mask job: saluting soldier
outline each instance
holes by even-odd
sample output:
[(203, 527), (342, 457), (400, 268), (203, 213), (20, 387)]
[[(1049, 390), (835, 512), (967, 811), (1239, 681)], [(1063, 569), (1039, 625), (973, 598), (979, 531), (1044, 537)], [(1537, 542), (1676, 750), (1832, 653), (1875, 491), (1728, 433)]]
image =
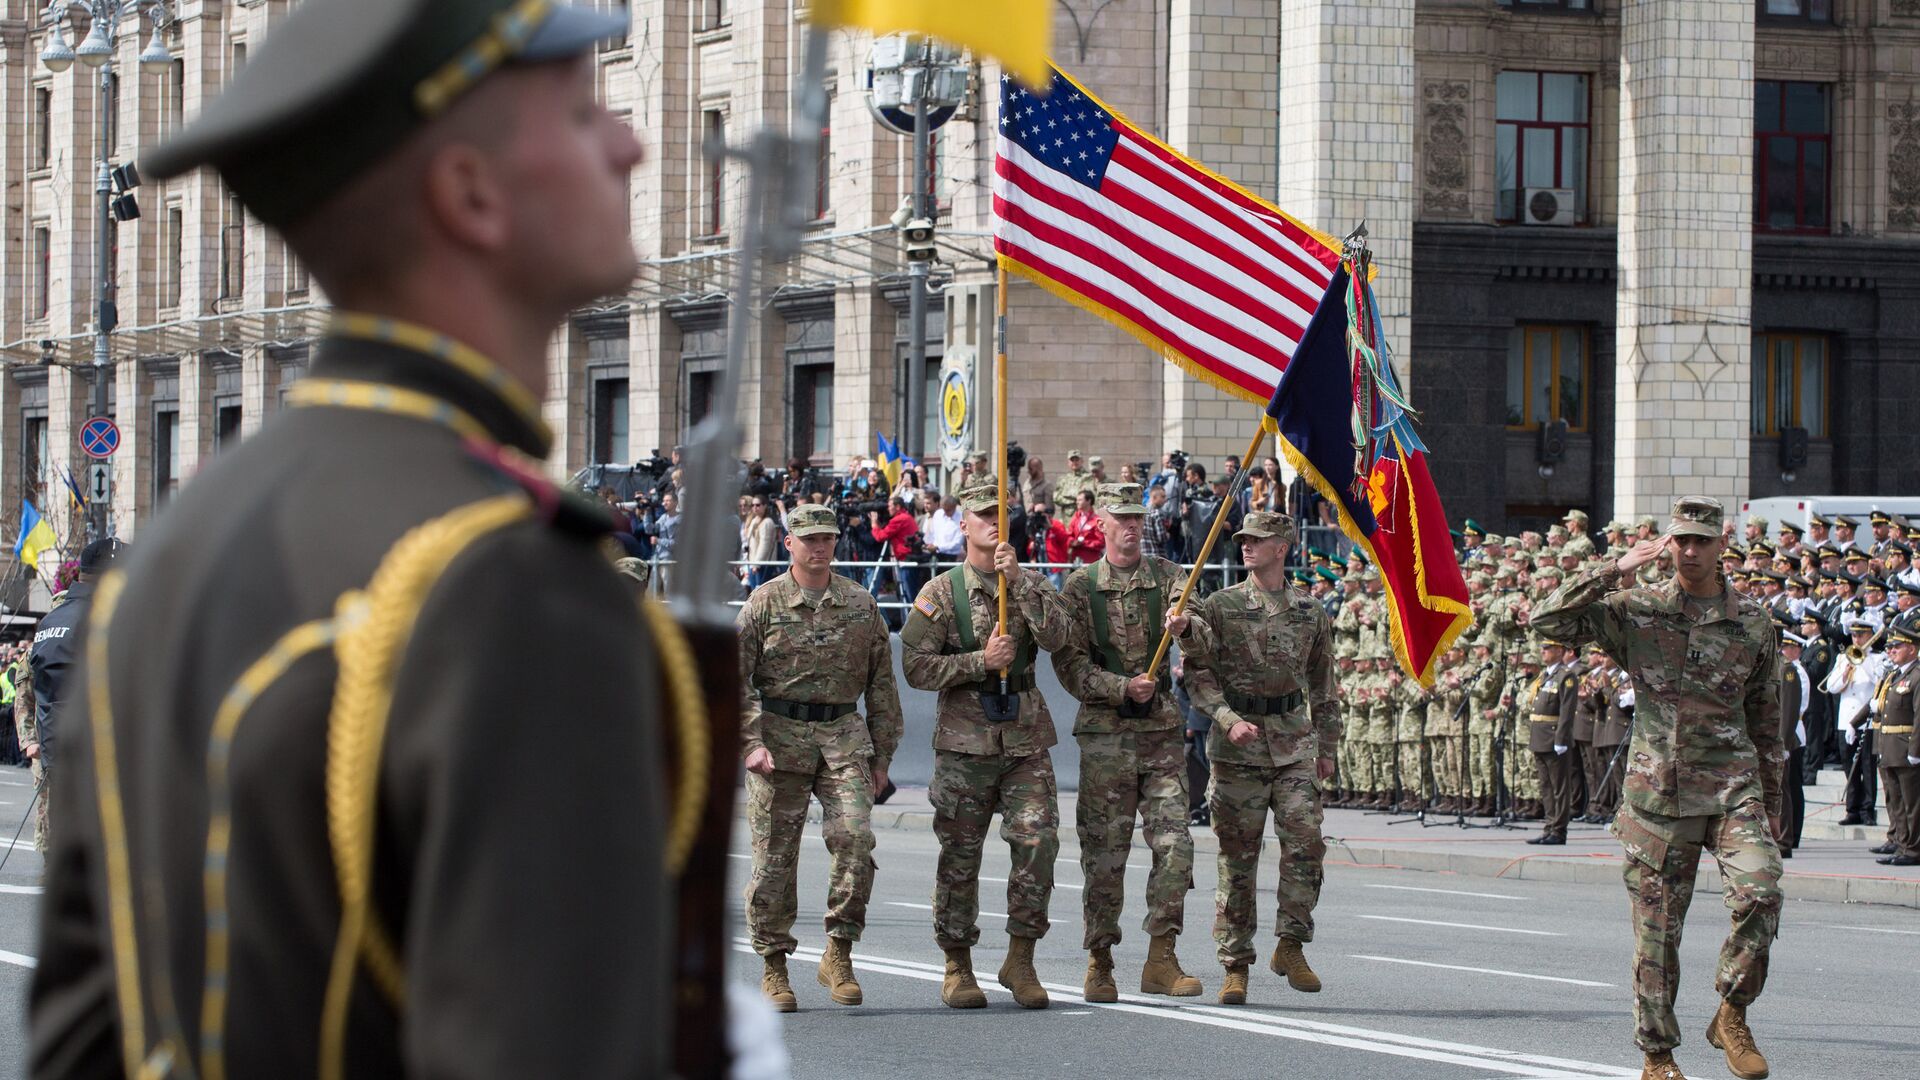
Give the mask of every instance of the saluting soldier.
[(1598, 680), (1597, 688), (1602, 700), (1595, 727), (1594, 744), (1600, 781), (1592, 802), (1595, 817), (1604, 822), (1610, 821), (1616, 815), (1620, 802), (1625, 763), (1619, 749), (1627, 740), (1633, 712), (1633, 693), (1631, 681), (1608, 653), (1596, 651), (1594, 657)]
[[(827, 944), (817, 978), (838, 1005), (859, 1005), (864, 996), (851, 967), (851, 945), (862, 935), (873, 882), (871, 815), (875, 793), (886, 786), (888, 769), (903, 732), (903, 720), (893, 676), (890, 634), (870, 593), (831, 567), (839, 533), (835, 512), (824, 505), (803, 504), (785, 515), (790, 570), (755, 590), (738, 617), (743, 706), (742, 727), (753, 863), (745, 894), (747, 923), (753, 948), (763, 957), (762, 991), (780, 1012), (793, 1012), (798, 1004), (787, 974), (787, 959), (798, 945), (791, 933), (797, 910), (797, 862), (810, 796), (822, 805), (822, 837), (831, 857), (825, 927)], [(857, 709), (864, 697), (866, 717)]]
[(1892, 629), (1886, 634), (1887, 669), (1876, 692), (1874, 702), (1877, 751), (1880, 755), (1894, 850), (1876, 860), (1879, 864), (1897, 866), (1920, 866), (1920, 736), (1916, 736), (1916, 689), (1920, 684), (1920, 667), (1915, 666), (1916, 651), (1920, 646), (1920, 633), (1904, 629)]
[[(960, 490), (967, 560), (936, 577), (920, 590), (901, 635), (905, 679), (916, 689), (938, 691), (934, 770), (929, 792), (940, 849), (933, 902), (935, 939), (947, 958), (941, 1000), (952, 1008), (981, 1008), (987, 1003), (972, 970), (971, 949), (978, 941), (978, 892), (981, 857), (991, 817), (998, 811), (1011, 859), (1007, 896), (1009, 947), (998, 979), (1024, 1008), (1045, 1008), (1050, 1001), (1032, 966), (1034, 944), (1049, 928), (1047, 911), (1058, 844), (1057, 784), (1049, 750), (1058, 741), (1050, 712), (1035, 683), (1036, 651), (1065, 649), (1071, 642), (1075, 622), (1059, 595), (1040, 573), (1019, 567), (1012, 545), (1002, 542), (997, 526), (998, 490), (994, 485), (972, 485)], [(997, 625), (998, 590), (1003, 579), (1007, 588), (1007, 626)]]
[[(1597, 641), (1626, 668), (1634, 682), (1636, 716), (1621, 811), (1613, 826), (1625, 849), (1624, 877), (1633, 912), (1636, 1041), (1645, 1054), (1643, 1077), (1670, 1080), (1681, 1076), (1671, 1054), (1682, 1039), (1673, 1013), (1680, 936), (1703, 846), (1718, 859), (1732, 926), (1717, 965), (1716, 990), (1724, 1000), (1707, 1030), (1708, 1042), (1725, 1052), (1730, 1071), (1742, 1078), (1765, 1077), (1769, 1070), (1747, 1023), (1746, 1012), (1764, 987), (1771, 944), (1776, 938), (1782, 901), (1778, 845), (1784, 762), (1778, 708), (1778, 656), (1772, 624), (1758, 606), (1726, 589), (1717, 568), (1725, 509), (1714, 499), (1689, 495), (1675, 500), (1666, 537), (1642, 542), (1616, 561), (1578, 576), (1546, 601), (1534, 617), (1542, 631), (1574, 642)], [(1628, 587), (1634, 573), (1664, 550), (1674, 553), (1675, 573), (1654, 587)]]
[(1089, 1002), (1117, 1002), (1111, 951), (1121, 940), (1120, 921), (1136, 814), (1141, 818), (1152, 857), (1143, 927), (1152, 942), (1140, 982), (1141, 993), (1193, 996), (1202, 992), (1199, 980), (1181, 971), (1174, 941), (1183, 929), (1185, 894), (1192, 889), (1193, 841), (1189, 831), (1183, 721), (1173, 702), (1170, 676), (1145, 670), (1155, 654), (1165, 621), (1185, 632), (1189, 619), (1171, 615), (1180, 580), (1179, 566), (1165, 559), (1143, 556), (1140, 543), (1145, 511), (1138, 484), (1101, 484), (1095, 500), (1106, 543), (1103, 558), (1072, 573), (1061, 594), (1076, 623), (1070, 644), (1052, 654), (1052, 662), (1063, 687), (1081, 702), (1072, 728), (1081, 753), (1076, 821), (1083, 878), (1084, 947), (1090, 954), (1083, 992)]
[(1318, 992), (1322, 983), (1304, 958), (1303, 945), (1313, 940), (1313, 917), (1324, 876), (1320, 786), (1333, 776), (1341, 726), (1335, 682), (1331, 627), (1323, 609), (1309, 597), (1288, 587), (1283, 563), (1296, 535), (1293, 520), (1285, 514), (1254, 510), (1236, 535), (1250, 577), (1204, 598), (1183, 642), (1194, 706), (1214, 717), (1208, 748), (1213, 765), (1209, 802), (1219, 844), (1215, 936), (1226, 978), (1218, 998), (1222, 1004), (1244, 1004), (1257, 924), (1257, 867), (1269, 811), (1279, 849), (1275, 948), (1269, 967), (1297, 991)]
[[(1573, 733), (1578, 697), (1579, 671), (1571, 659), (1572, 649), (1568, 644), (1549, 638), (1540, 649), (1545, 668), (1528, 688), (1529, 744), (1540, 780), (1540, 798), (1543, 803), (1543, 832), (1526, 843), (1545, 845), (1564, 845), (1575, 801), (1576, 783), (1574, 779)], [(1535, 625), (1543, 630), (1536, 616)]]
[(39, 1076), (301, 1076), (626, 1077), (663, 1074), (671, 1020), (669, 905), (654, 650), (637, 604), (599, 548), (613, 519), (538, 476), (552, 436), (541, 416), (552, 333), (580, 304), (627, 289), (635, 272), (627, 178), (642, 153), (628, 126), (596, 101), (595, 44), (626, 29), (626, 13), (504, 0), (321, 0), (287, 12), (223, 95), (139, 164), (148, 177), (171, 178), (208, 164), (250, 213), (278, 232), (336, 309), (305, 375), (259, 433), (213, 460), (141, 534), (141, 548), (100, 580), (81, 640), (88, 683), (68, 717), (31, 1010), (32, 1070)]

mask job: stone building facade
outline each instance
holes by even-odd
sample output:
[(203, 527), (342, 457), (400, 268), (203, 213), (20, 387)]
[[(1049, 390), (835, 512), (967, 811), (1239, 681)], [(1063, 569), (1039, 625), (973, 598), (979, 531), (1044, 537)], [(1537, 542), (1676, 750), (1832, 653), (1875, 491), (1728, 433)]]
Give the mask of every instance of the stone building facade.
[[(1391, 342), (1410, 386), (1452, 515), (1517, 529), (1580, 506), (1600, 516), (1660, 512), (1675, 491), (1706, 491), (1731, 500), (1770, 494), (1911, 490), (1920, 431), (1896, 420), (1920, 399), (1920, 2), (1894, 0), (1054, 0), (1056, 60), (1133, 121), (1303, 220), (1337, 235), (1365, 219), (1382, 272), (1377, 284)], [(634, 239), (645, 263), (630, 293), (583, 310), (552, 341), (547, 415), (557, 434), (555, 472), (667, 450), (702, 414), (721, 356), (745, 177), (704, 157), (703, 142), (790, 121), (803, 4), (725, 0), (634, 0), (632, 33), (597, 54), (606, 100), (632, 122), (648, 151), (632, 182)], [(112, 257), (120, 316), (108, 379), (125, 449), (113, 460), (115, 525), (129, 534), (203, 461), (271, 416), (323, 319), (324, 302), (272, 234), (240, 213), (213, 176), (140, 187), (141, 218), (118, 225)], [(795, 257), (774, 267), (741, 375), (747, 456), (841, 467), (906, 427), (907, 276), (889, 219), (913, 182), (910, 141), (877, 125), (864, 102), (865, 35), (831, 34), (831, 111), (813, 223)], [(30, 0), (0, 0), (0, 350), (0, 529), (13, 529), (21, 497), (58, 507), (58, 476), (83, 464), (74, 431), (90, 410), (96, 78), (80, 67), (56, 75), (36, 62), (46, 33)], [(1252, 436), (1255, 410), (1185, 377), (1120, 331), (1016, 280), (1008, 296), (1009, 432), (1057, 474), (1070, 447), (1105, 455), (1110, 471), (1181, 446), (1214, 468)], [(991, 187), (997, 69), (977, 66), (974, 95), (937, 134), (931, 167), (942, 232), (928, 371), (951, 349), (977, 357), (976, 414), (988, 415), (992, 348)], [(142, 71), (135, 60), (146, 31), (122, 31), (108, 133), (113, 162), (128, 161), (220, 90), (291, 0), (181, 0), (168, 72)], [(1782, 467), (1782, 432), (1806, 431), (1806, 461)], [(1546, 454), (1541, 428), (1566, 419), (1565, 446)]]

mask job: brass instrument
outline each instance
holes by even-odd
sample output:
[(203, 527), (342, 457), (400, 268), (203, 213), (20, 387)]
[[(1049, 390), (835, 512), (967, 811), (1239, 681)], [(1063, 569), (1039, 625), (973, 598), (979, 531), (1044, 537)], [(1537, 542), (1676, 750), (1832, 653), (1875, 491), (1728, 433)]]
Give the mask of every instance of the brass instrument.
[(1858, 665), (1865, 662), (1867, 655), (1891, 625), (1890, 620), (1863, 646), (1850, 645), (1845, 651), (1845, 655), (1851, 664)]

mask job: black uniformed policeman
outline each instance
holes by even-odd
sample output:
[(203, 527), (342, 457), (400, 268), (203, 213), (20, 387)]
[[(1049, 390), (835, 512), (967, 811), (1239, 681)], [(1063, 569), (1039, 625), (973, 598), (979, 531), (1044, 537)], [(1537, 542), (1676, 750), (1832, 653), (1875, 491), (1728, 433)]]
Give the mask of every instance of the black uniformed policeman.
[(49, 809), (61, 723), (69, 709), (63, 706), (74, 689), (71, 675), (78, 661), (77, 633), (91, 606), (94, 587), (125, 546), (116, 538), (102, 538), (85, 545), (79, 560), (79, 579), (65, 591), (36, 628), (28, 660), (32, 683), (32, 755), (37, 788), (35, 846), (44, 856), (51, 836)]
[(636, 1077), (662, 1074), (668, 1041), (667, 904), (653, 652), (634, 600), (597, 546), (611, 522), (535, 478), (551, 437), (539, 414), (550, 334), (573, 307), (626, 289), (637, 266), (629, 238), (627, 176), (641, 152), (629, 129), (596, 102), (592, 48), (626, 19), (539, 0), (309, 0), (284, 17), (229, 90), (140, 166), (160, 178), (211, 165), (252, 214), (280, 232), (338, 310), (286, 406), (258, 435), (210, 464), (97, 587), (78, 643), (86, 689), (61, 721), (62, 771), (29, 1019), (35, 1077)]

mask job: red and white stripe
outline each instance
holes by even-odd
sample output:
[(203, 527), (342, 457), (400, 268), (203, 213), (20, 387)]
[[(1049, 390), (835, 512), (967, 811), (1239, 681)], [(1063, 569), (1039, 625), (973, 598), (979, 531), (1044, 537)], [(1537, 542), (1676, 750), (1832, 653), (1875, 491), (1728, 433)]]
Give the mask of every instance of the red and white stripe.
[(1265, 405), (1338, 264), (1338, 254), (1294, 221), (1210, 176), (1115, 118), (1111, 125), (1120, 137), (1098, 192), (1050, 168), (1003, 135), (998, 141), (993, 192), (997, 252), (1058, 285), (1124, 317), (1187, 360), (1219, 376), (1249, 399)]

